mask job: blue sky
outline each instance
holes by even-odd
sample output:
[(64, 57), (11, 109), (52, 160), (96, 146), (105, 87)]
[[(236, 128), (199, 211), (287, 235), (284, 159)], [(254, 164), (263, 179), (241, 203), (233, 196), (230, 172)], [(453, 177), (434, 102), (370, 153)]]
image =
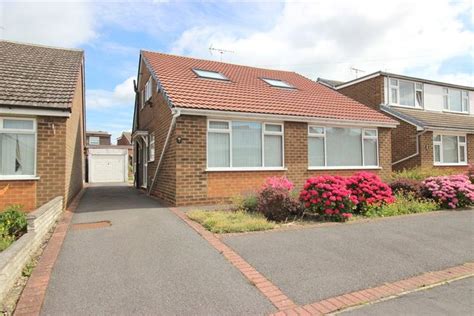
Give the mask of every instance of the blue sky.
[(0, 3), (0, 36), (5, 39), (49, 45), (84, 49), (86, 58), (87, 128), (91, 130), (108, 130), (116, 138), (122, 130), (130, 130), (133, 112), (133, 97), (132, 82), (136, 74), (140, 48), (219, 61), (218, 54), (209, 54), (209, 45), (234, 51), (223, 56), (223, 61), (272, 68), (297, 71), (313, 79), (320, 77), (343, 80), (353, 79), (355, 75), (349, 68), (354, 67), (362, 69), (367, 73), (383, 70), (432, 79), (474, 86), (473, 63), (474, 55), (473, 46), (474, 40), (473, 9), (471, 0), (443, 1), (411, 1), (405, 0), (385, 2), (379, 1), (316, 1), (293, 2), (270, 1), (260, 2), (192, 1), (105, 2), (47, 2), (31, 1), (27, 3), (8, 1)]

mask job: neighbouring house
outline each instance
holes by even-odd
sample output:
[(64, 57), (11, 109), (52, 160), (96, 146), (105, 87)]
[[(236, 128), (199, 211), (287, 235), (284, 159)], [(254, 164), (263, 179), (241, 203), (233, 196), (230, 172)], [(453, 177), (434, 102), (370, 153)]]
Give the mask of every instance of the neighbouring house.
[(133, 149), (131, 137), (131, 132), (124, 132), (126, 131), (122, 132), (121, 136), (117, 138), (117, 145), (124, 146), (128, 146), (128, 153), (129, 163), (130, 167), (132, 165), (133, 157)]
[(170, 55), (141, 50), (139, 64), (132, 138), (134, 147), (136, 177), (135, 185), (166, 202), (176, 205), (202, 204), (228, 201), (230, 197), (258, 189), (268, 176), (286, 176), (298, 186), (302, 186), (307, 177), (320, 174), (348, 175), (360, 170), (369, 170), (387, 177), (391, 171), (391, 131), (399, 122), (327, 87), (293, 72), (272, 70)]
[(128, 181), (129, 173), (129, 150), (132, 145), (115, 145), (111, 144), (111, 134), (105, 131), (87, 131), (86, 134), (87, 143), (86, 150), (87, 155), (86, 168), (87, 182), (92, 183), (108, 183), (112, 182), (121, 183)]
[(21, 204), (25, 210), (30, 211), (58, 196), (63, 196), (65, 207), (83, 187), (84, 177), (84, 144), (85, 140), (84, 127), (84, 54), (82, 50), (76, 50), (18, 43), (7, 41), (0, 41), (0, 191), (4, 192), (0, 199), (0, 211), (10, 204)]
[(337, 91), (350, 97), (398, 120), (400, 125), (392, 131), (392, 169), (399, 170), (420, 167), (451, 168), (466, 169), (469, 164), (474, 164), (474, 87), (464, 86), (406, 76), (381, 71), (347, 82), (334, 85)]
[(110, 145), (111, 145), (111, 134), (105, 131), (87, 131), (86, 134), (86, 142), (87, 146)]

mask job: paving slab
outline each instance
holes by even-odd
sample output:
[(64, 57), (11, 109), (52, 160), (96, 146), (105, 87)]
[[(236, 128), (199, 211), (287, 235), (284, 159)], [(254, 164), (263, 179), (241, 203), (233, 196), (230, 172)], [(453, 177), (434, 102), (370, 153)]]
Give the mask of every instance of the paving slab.
[(70, 227), (52, 274), (42, 311), (42, 315), (103, 315), (107, 314), (200, 315), (262, 315), (277, 311), (273, 305), (224, 258), (193, 230), (167, 209), (130, 186), (95, 186), (88, 189), (73, 217), (73, 223), (88, 223), (98, 221), (110, 221), (112, 226), (86, 229), (76, 229)]
[(226, 236), (222, 239), (239, 254), (298, 304), (307, 304), (351, 292), (418, 275), (429, 271), (440, 270), (474, 260), (474, 211), (450, 211), (372, 221), (368, 222), (309, 228), (297, 230), (281, 231)]
[(384, 315), (388, 316), (393, 315), (417, 315), (421, 316), (452, 315), (470, 315), (474, 314), (474, 277), (468, 278), (452, 282), (432, 288), (408, 294), (392, 299), (374, 304), (368, 305), (349, 311), (341, 313), (341, 315), (348, 316), (369, 316)]

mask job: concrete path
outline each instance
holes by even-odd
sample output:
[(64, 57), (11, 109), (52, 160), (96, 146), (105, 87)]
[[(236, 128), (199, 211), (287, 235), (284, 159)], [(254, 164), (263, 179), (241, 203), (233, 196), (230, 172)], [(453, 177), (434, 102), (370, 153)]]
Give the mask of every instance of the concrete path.
[(380, 285), (386, 282), (392, 282), (421, 274), (429, 271), (440, 270), (474, 260), (474, 211), (451, 211), (387, 219), (377, 221), (286, 231), (227, 236), (223, 240), (252, 265), (298, 304), (307, 304), (335, 296)]
[(108, 314), (121, 315), (128, 314), (179, 315), (245, 315), (266, 314), (277, 311), (273, 305), (213, 248), (194, 231), (168, 210), (136, 190), (127, 186), (96, 186), (88, 189), (73, 217), (73, 223), (81, 223), (108, 220), (113, 224), (109, 227), (84, 230), (75, 230), (70, 228), (53, 271), (42, 311), (42, 315), (101, 315)]
[(433, 288), (416, 292), (371, 305), (367, 305), (354, 310), (342, 313), (345, 316), (361, 316), (365, 315), (369, 316), (384, 315), (388, 316), (393, 315), (417, 315), (421, 316), (452, 315), (470, 315), (474, 314), (474, 277), (464, 279)]

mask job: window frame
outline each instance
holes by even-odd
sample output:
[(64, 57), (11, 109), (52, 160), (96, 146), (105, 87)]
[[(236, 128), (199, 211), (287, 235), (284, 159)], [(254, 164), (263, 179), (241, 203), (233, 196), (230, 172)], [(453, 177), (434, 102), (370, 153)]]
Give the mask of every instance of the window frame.
[[(40, 178), (37, 175), (37, 142), (38, 137), (37, 128), (37, 122), (36, 118), (24, 117), (14, 117), (0, 116), (0, 133), (17, 134), (34, 134), (34, 158), (33, 175), (0, 175), (0, 180), (36, 180)], [(27, 120), (33, 122), (33, 129), (19, 129), (3, 128), (3, 120)]]
[[(310, 137), (323, 138), (324, 144), (324, 166), (311, 166), (309, 156), (309, 141), (307, 143), (308, 165), (308, 170), (340, 170), (373, 169), (381, 169), (380, 165), (379, 154), (379, 135), (377, 127), (366, 127), (344, 126), (327, 126), (311, 124), (308, 124), (307, 135), (308, 141)], [(334, 127), (348, 129), (352, 128), (361, 130), (361, 145), (362, 165), (342, 166), (328, 166), (327, 155), (327, 135), (326, 128), (330, 127)], [(367, 139), (376, 139), (376, 157), (377, 165), (365, 165), (365, 145), (363, 141)], [(324, 132), (320, 133), (311, 133), (310, 130), (312, 128), (322, 128)], [(365, 131), (376, 131), (374, 136), (365, 135)]]
[[(213, 80), (226, 81), (230, 81), (230, 79), (222, 73), (218, 71), (207, 70), (198, 68), (192, 68), (193, 73), (199, 78), (201, 78)], [(210, 76), (206, 76), (206, 75), (201, 73), (201, 74), (198, 72), (204, 72), (217, 74), (222, 77), (220, 78)]]
[[(458, 133), (440, 132), (435, 132), (432, 139), (433, 161), (433, 166), (468, 166), (468, 145), (467, 134)], [(457, 147), (458, 163), (447, 163), (443, 162), (443, 136), (453, 136), (457, 137)], [(439, 145), (440, 155), (440, 162), (436, 161), (435, 149)], [(464, 161), (461, 161), (461, 147), (464, 147)], [(464, 142), (460, 142), (460, 137), (464, 137)], [(440, 140), (438, 141), (434, 139), (438, 136), (440, 136)]]
[(149, 135), (148, 148), (148, 162), (154, 162), (155, 160), (155, 137), (154, 133), (152, 133)]
[[(266, 170), (270, 171), (287, 170), (285, 166), (285, 151), (284, 122), (277, 122), (254, 120), (250, 120), (245, 118), (239, 119), (240, 118), (233, 119), (207, 118), (206, 141), (206, 171), (266, 171)], [(261, 138), (262, 146), (261, 150), (262, 166), (256, 167), (233, 167), (233, 157), (232, 153), (233, 149), (232, 136), (232, 121), (259, 123), (261, 124)], [(209, 167), (209, 133), (223, 133), (229, 135), (229, 167)], [(278, 167), (265, 167), (265, 135), (274, 135), (281, 136), (282, 140), (282, 166)], [(224, 122), (228, 124), (228, 129), (222, 129), (210, 128), (210, 122)], [(266, 131), (266, 125), (277, 125), (281, 126), (281, 132)]]
[[(424, 107), (425, 96), (424, 93), (424, 85), (422, 82), (406, 80), (395, 78), (388, 77), (388, 88), (389, 86), (388, 92), (389, 104), (393, 106), (403, 107), (413, 109), (423, 109)], [(400, 104), (400, 81), (406, 82), (412, 84), (413, 86), (414, 97), (414, 101), (413, 106), (408, 105)], [(417, 105), (416, 95), (418, 91), (421, 91), (422, 99), (421, 105)], [(392, 93), (392, 89), (396, 89), (397, 99), (395, 103), (393, 100)], [(395, 80), (397, 83), (396, 85), (392, 84), (391, 80)], [(417, 88), (417, 84), (421, 84), (421, 89)]]
[[(276, 79), (263, 77), (260, 79), (270, 86), (273, 87), (285, 89), (296, 89), (294, 86), (289, 83), (285, 81), (280, 79)], [(276, 85), (271, 82), (280, 82), (284, 84), (285, 85)]]
[(145, 85), (144, 94), (144, 103), (148, 102), (152, 97), (153, 92), (152, 85), (152, 76), (150, 76)]
[[(469, 99), (469, 91), (467, 90), (457, 89), (455, 88), (443, 87), (443, 112), (467, 114), (469, 114), (469, 106), (470, 108)], [(450, 90), (453, 90), (460, 91), (460, 93), (461, 111), (452, 110), (451, 105)], [(466, 106), (464, 109), (464, 100), (466, 100)]]
[[(89, 136), (89, 138), (88, 145), (95, 146), (100, 145), (100, 137), (98, 136)], [(97, 141), (97, 144), (92, 144), (91, 141), (92, 138), (97, 139), (98, 143)]]

